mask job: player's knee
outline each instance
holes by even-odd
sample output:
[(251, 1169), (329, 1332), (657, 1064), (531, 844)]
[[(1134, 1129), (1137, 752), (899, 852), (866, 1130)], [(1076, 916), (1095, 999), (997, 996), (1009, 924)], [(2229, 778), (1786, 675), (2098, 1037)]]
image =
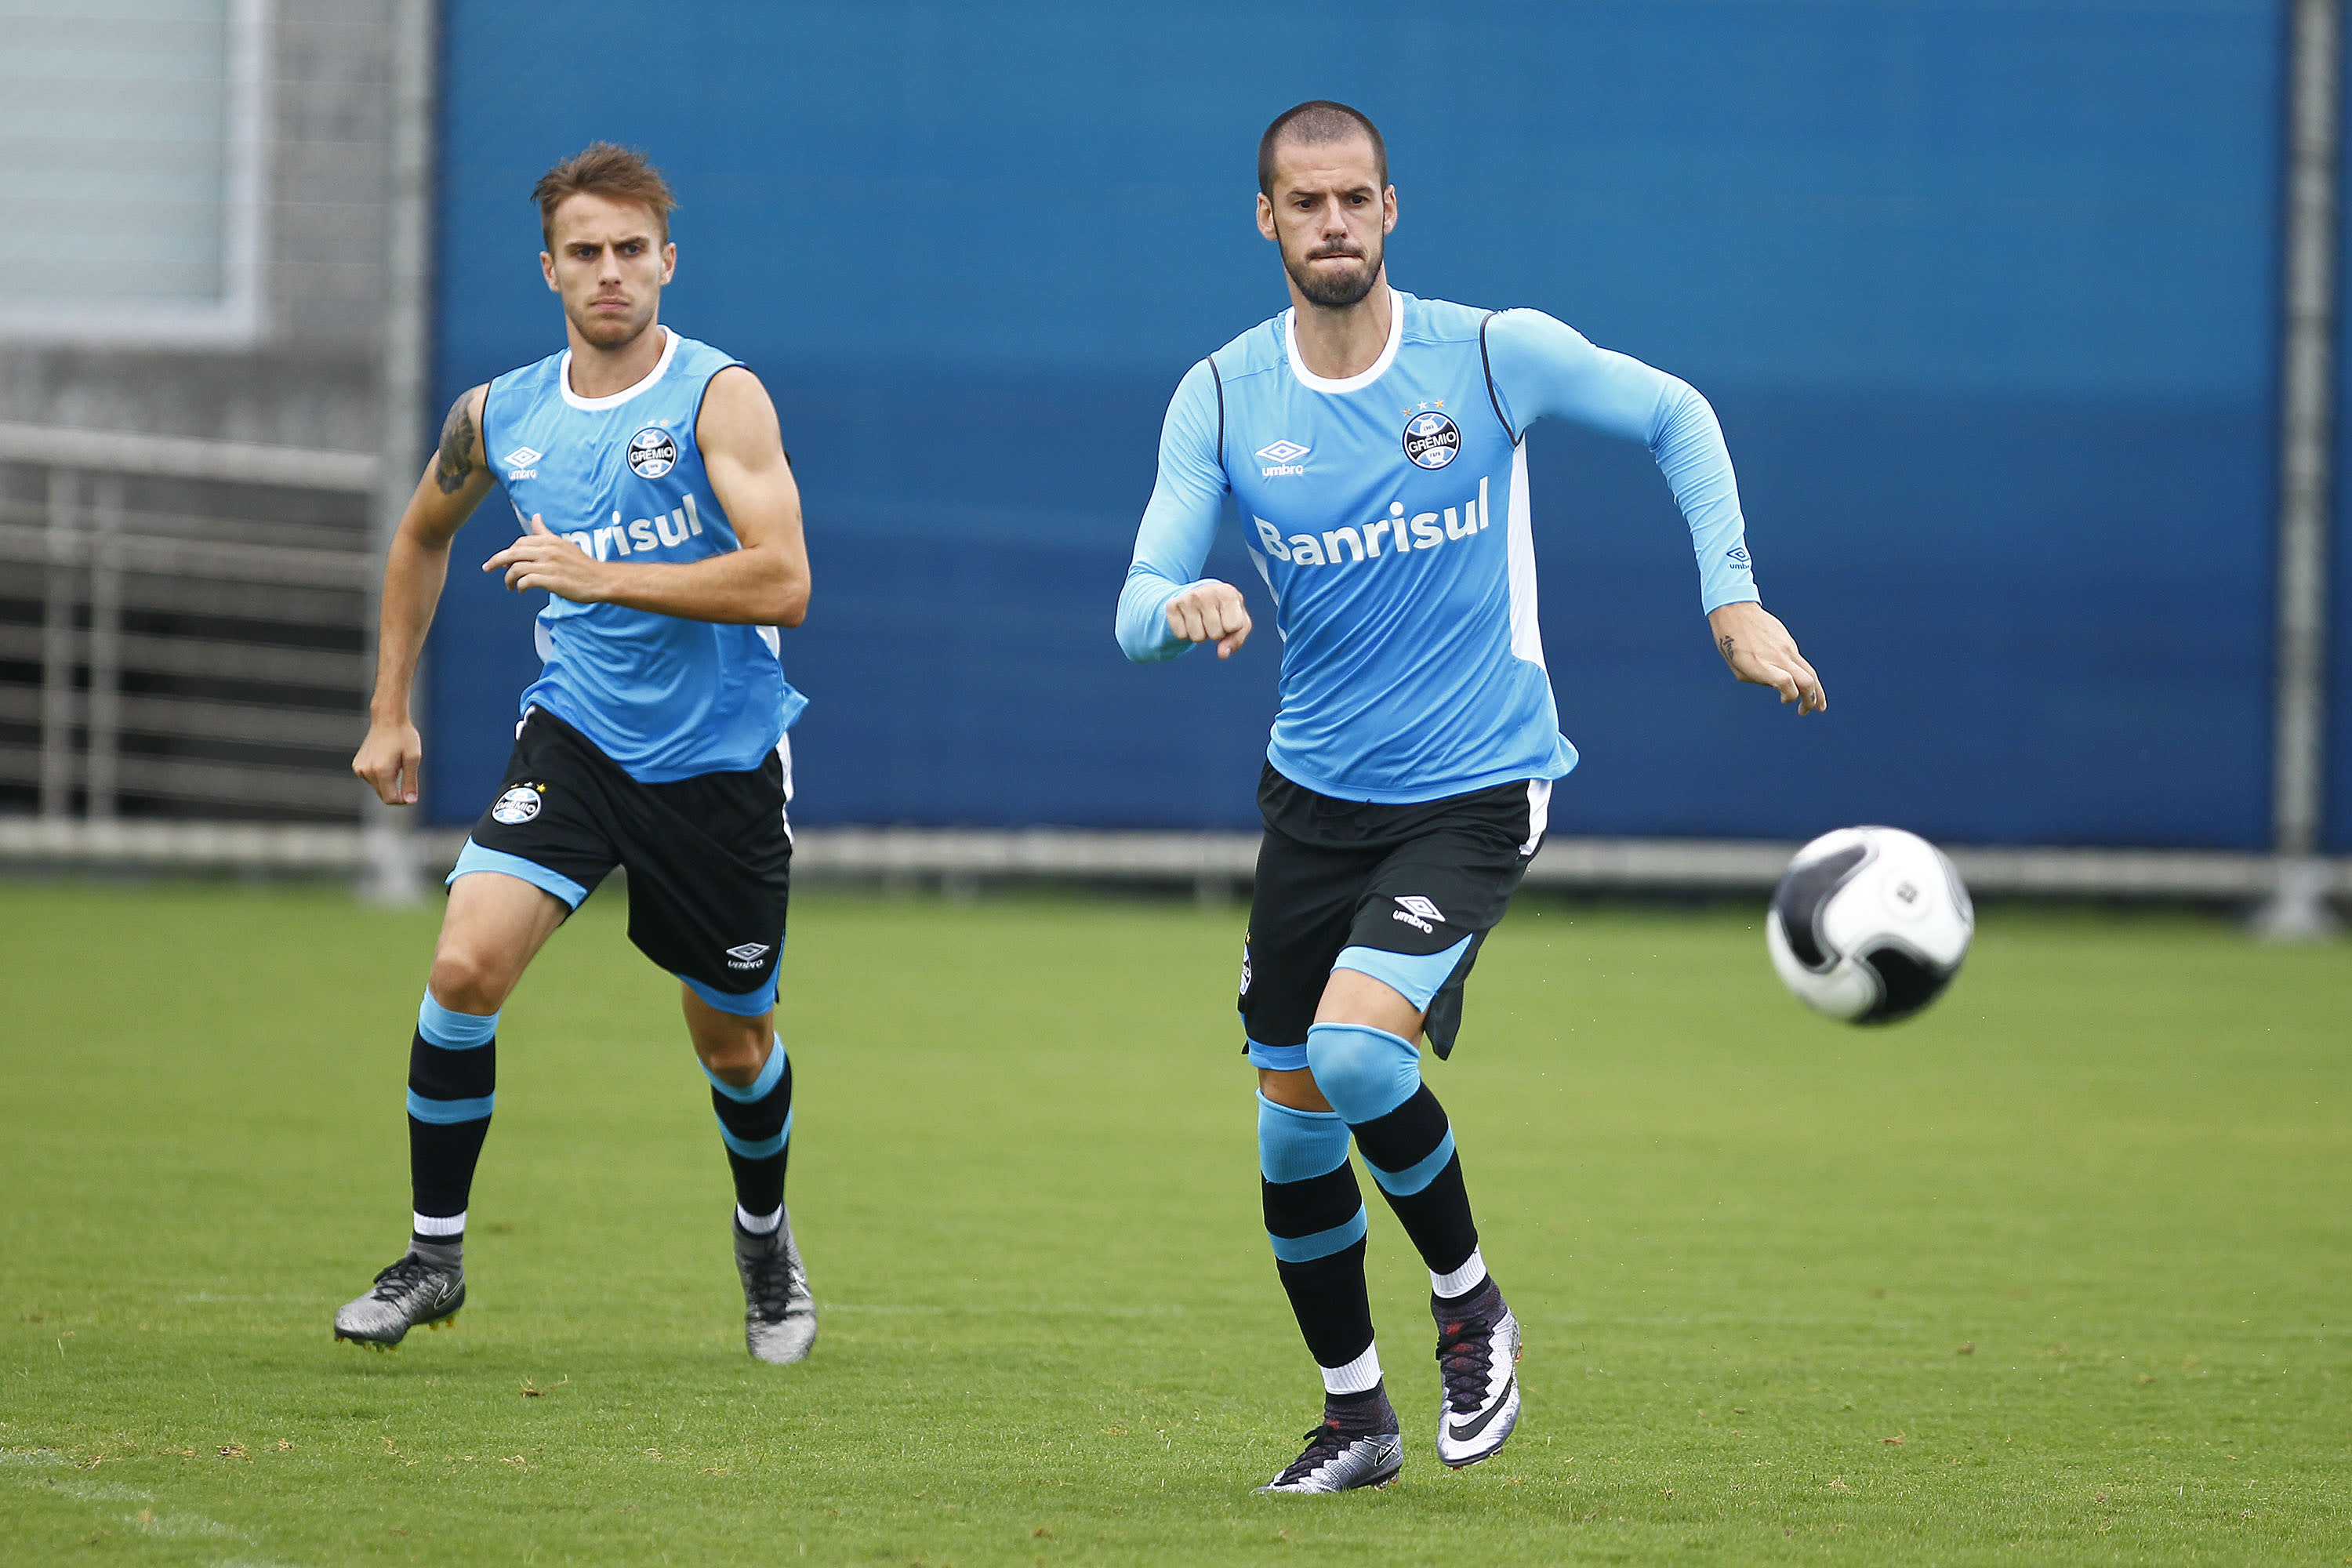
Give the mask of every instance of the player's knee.
[(757, 1081), (767, 1065), (772, 1044), (772, 1034), (765, 1029), (755, 1031), (745, 1029), (697, 1037), (695, 1043), (698, 1058), (712, 1075), (733, 1088), (748, 1088)]
[(1334, 1109), (1350, 1124), (1370, 1121), (1394, 1109), (1413, 1094), (1420, 1085), (1419, 1053), (1410, 1042), (1387, 1031), (1354, 1024), (1323, 1023), (1312, 1026), (1307, 1040), (1308, 1062), (1318, 1086)]
[(489, 953), (468, 942), (445, 941), (436, 952), (428, 981), (430, 993), (440, 1005), (455, 1012), (487, 1016), (501, 1009), (509, 985), (507, 965)]

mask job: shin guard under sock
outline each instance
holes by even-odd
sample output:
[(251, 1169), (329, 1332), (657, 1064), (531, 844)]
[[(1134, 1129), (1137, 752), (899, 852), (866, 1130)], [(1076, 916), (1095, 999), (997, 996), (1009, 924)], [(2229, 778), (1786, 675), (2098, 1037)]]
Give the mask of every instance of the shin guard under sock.
[[(1278, 1273), (1307, 1345), (1325, 1374), (1327, 1392), (1356, 1393), (1378, 1384), (1379, 1373), (1364, 1269), (1367, 1218), (1348, 1156), (1348, 1130), (1336, 1113), (1302, 1110), (1276, 1104), (1261, 1095), (1259, 1099), (1259, 1145), (1265, 1219)], [(1349, 1386), (1333, 1389), (1334, 1376)]]
[(1477, 1235), (1449, 1121), (1438, 1101), (1425, 1085), (1396, 1110), (1353, 1129), (1358, 1146), (1379, 1187), (1434, 1277), (1456, 1274), (1477, 1249)]
[(777, 1215), (782, 1205), (792, 1121), (792, 1074), (787, 1054), (778, 1037), (759, 1076), (751, 1085), (740, 1088), (727, 1083), (705, 1068), (712, 1087), (712, 1100), (731, 1169), (739, 1208), (753, 1222)]
[(1369, 1168), (1433, 1276), (1457, 1272), (1476, 1249), (1477, 1237), (1448, 1120), (1434, 1096), (1421, 1080), (1419, 1053), (1409, 1040), (1369, 1026), (1329, 1023), (1314, 1025), (1307, 1041), (1308, 1059), (1318, 1087), (1352, 1131)]
[(493, 1110), (495, 1089), (495, 1037), (499, 1016), (458, 1013), (441, 1005), (427, 991), (422, 1002), (413, 1043), (407, 1096), (414, 1212), (412, 1244), (461, 1250), (471, 1183)]

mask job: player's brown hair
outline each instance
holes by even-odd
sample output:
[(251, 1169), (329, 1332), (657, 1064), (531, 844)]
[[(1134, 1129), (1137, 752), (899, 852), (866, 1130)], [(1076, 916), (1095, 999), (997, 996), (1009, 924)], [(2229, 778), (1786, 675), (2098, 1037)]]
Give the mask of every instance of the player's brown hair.
[(584, 193), (646, 205), (656, 219), (662, 243), (668, 243), (668, 216), (679, 205), (664, 176), (640, 152), (600, 140), (547, 171), (537, 182), (531, 194), (541, 213), (543, 242), (551, 247), (551, 220), (556, 208), (569, 196)]
[(1378, 180), (1383, 190), (1389, 184), (1385, 141), (1370, 119), (1354, 108), (1331, 100), (1306, 100), (1285, 111), (1268, 125), (1261, 139), (1258, 153), (1258, 178), (1261, 194), (1271, 199), (1276, 148), (1286, 139), (1311, 144), (1344, 140), (1360, 134), (1369, 139), (1373, 151)]

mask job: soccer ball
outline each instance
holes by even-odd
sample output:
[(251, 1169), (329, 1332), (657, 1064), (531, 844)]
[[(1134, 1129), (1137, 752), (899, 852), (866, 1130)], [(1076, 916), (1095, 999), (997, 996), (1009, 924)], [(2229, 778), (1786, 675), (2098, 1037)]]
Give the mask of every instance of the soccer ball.
[(1859, 1024), (1889, 1024), (1921, 1011), (1942, 992), (1964, 962), (1973, 932), (1973, 909), (1968, 893), (1950, 860), (1927, 840), (1895, 827), (1864, 826), (1834, 830), (1809, 843), (1797, 854), (1774, 891), (1767, 926), (1768, 949), (1780, 978), (1799, 999), (1828, 1016)]

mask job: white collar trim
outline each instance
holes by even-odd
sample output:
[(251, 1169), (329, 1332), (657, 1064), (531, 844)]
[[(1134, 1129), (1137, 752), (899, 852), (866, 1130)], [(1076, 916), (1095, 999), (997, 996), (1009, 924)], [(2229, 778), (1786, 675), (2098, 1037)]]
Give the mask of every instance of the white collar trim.
[(572, 408), (586, 411), (599, 411), (612, 408), (626, 403), (661, 380), (672, 363), (679, 340), (678, 334), (664, 326), (666, 343), (663, 353), (654, 368), (638, 382), (614, 394), (596, 398), (583, 397), (573, 391), (570, 378), (573, 353), (567, 348), (562, 354), (559, 367), (559, 387), (565, 402)]
[(1334, 379), (1317, 375), (1306, 367), (1299, 353), (1296, 333), (1296, 307), (1284, 314), (1285, 348), (1291, 370), (1299, 382), (1308, 389), (1326, 394), (1346, 394), (1360, 390), (1378, 381), (1392, 364), (1401, 345), (1406, 303), (1401, 292), (1391, 287), (1391, 321), (1387, 341), (1379, 357), (1363, 371), (1347, 378)]

